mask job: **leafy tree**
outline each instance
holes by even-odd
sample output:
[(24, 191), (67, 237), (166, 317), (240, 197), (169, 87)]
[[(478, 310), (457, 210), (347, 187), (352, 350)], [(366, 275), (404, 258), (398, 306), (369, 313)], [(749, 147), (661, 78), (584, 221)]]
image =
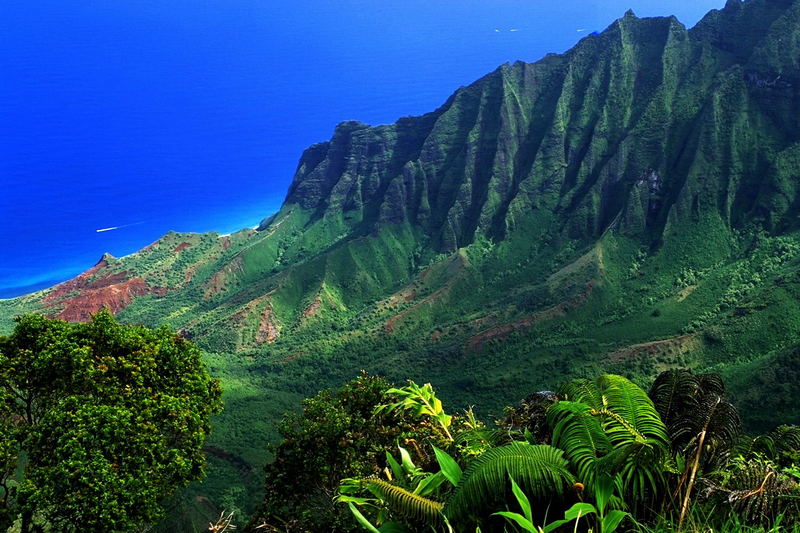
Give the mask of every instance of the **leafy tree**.
[(17, 464), (19, 448), (19, 434), (12, 408), (13, 404), (13, 398), (9, 392), (0, 387), (0, 531), (4, 531), (13, 523), (14, 509), (14, 495), (16, 491), (12, 478)]
[[(222, 410), (220, 382), (209, 377), (196, 346), (165, 328), (155, 330), (118, 324), (108, 311), (95, 314), (89, 323), (74, 324), (33, 315), (20, 317), (11, 336), (0, 339), (0, 398), (6, 398), (0, 424), (11, 425), (11, 432), (26, 458), (23, 476), (17, 480), (6, 474), (2, 504), (6, 514), (18, 519), (23, 533), (47, 526), (59, 531), (135, 531), (163, 516), (162, 501), (180, 487), (203, 476), (205, 463), (202, 447), (210, 431), (209, 416)], [(0, 442), (0, 461), (16, 463), (14, 448), (6, 448), (7, 438)]]
[(498, 421), (498, 425), (509, 430), (515, 430), (521, 432), (527, 431), (534, 441), (542, 444), (549, 443), (552, 437), (550, 428), (547, 422), (547, 412), (551, 405), (559, 401), (558, 396), (552, 391), (541, 391), (532, 394), (525, 398), (518, 407), (506, 407), (505, 412), (505, 418)]
[(348, 509), (334, 502), (341, 480), (348, 478), (363, 478), (374, 475), (387, 467), (386, 452), (397, 450), (398, 444), (414, 450), (421, 459), (420, 467), (429, 467), (435, 460), (433, 453), (426, 452), (430, 443), (446, 448), (451, 442), (440, 424), (426, 417), (419, 419), (405, 409), (375, 409), (396, 398), (388, 392), (392, 387), (385, 379), (363, 374), (336, 390), (326, 390), (303, 402), (302, 412), (288, 414), (277, 427), (283, 439), (274, 452), (275, 460), (266, 466), (266, 493), (262, 507), (251, 522), (249, 529), (265, 524), (285, 530), (327, 533), (358, 530)]

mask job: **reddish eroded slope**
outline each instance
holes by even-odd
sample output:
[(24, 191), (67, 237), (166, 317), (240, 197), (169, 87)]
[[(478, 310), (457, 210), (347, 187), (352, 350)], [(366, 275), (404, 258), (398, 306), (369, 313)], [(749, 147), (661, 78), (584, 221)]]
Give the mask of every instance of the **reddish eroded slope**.
[(77, 291), (83, 290), (92, 284), (92, 278), (102, 270), (108, 266), (108, 262), (103, 258), (95, 266), (71, 280), (69, 280), (58, 285), (42, 300), (47, 303), (59, 300)]
[(654, 357), (659, 355), (674, 356), (682, 355), (698, 348), (701, 344), (700, 340), (696, 334), (692, 333), (676, 337), (655, 341), (632, 345), (618, 350), (608, 355), (608, 360), (615, 363), (634, 360), (643, 357)]
[(192, 244), (188, 242), (184, 241), (185, 242), (182, 242), (173, 249), (173, 253), (178, 253), (192, 246)]
[(303, 318), (309, 318), (314, 316), (318, 313), (321, 308), (322, 303), (319, 296), (312, 301), (312, 302), (302, 313)]
[[(229, 326), (239, 331), (239, 340), (237, 344), (239, 349), (267, 343), (274, 343), (280, 335), (280, 323), (275, 314), (270, 300), (275, 295), (275, 289), (261, 297), (250, 301), (236, 312), (228, 317), (227, 322)], [(255, 332), (246, 332), (246, 327), (248, 323), (248, 318), (255, 314), (258, 316), (258, 326)], [(262, 311), (258, 309), (266, 302)]]
[(167, 290), (158, 288), (150, 288), (142, 277), (128, 278), (127, 272), (104, 272), (109, 264), (104, 258), (95, 266), (71, 280), (58, 285), (43, 299), (46, 309), (50, 310), (50, 315), (68, 321), (87, 321), (91, 315), (105, 308), (116, 314), (129, 305), (135, 297), (149, 293), (164, 294)]
[[(466, 257), (461, 253), (455, 253), (446, 265), (447, 281), (438, 290), (401, 312), (389, 318), (384, 325), (384, 331), (389, 334), (393, 333), (396, 325), (416, 310), (442, 301), (450, 292), (459, 280), (468, 264)], [(415, 301), (417, 297), (417, 292), (413, 284), (405, 287), (388, 298), (387, 303), (394, 306), (404, 303)], [(431, 273), (433, 267), (429, 267), (418, 276), (418, 281), (424, 281)]]
[(275, 342), (279, 336), (280, 331), (271, 305), (267, 305), (261, 317), (256, 338), (256, 342), (260, 344), (265, 343), (263, 342), (271, 343)]
[(585, 284), (585, 289), (575, 297), (539, 312), (512, 322), (498, 325), (480, 332), (470, 338), (465, 345), (465, 350), (471, 352), (481, 352), (487, 342), (498, 339), (504, 339), (516, 332), (527, 330), (536, 324), (544, 321), (551, 320), (564, 316), (569, 311), (579, 306), (587, 300), (595, 287), (600, 281), (592, 280)]

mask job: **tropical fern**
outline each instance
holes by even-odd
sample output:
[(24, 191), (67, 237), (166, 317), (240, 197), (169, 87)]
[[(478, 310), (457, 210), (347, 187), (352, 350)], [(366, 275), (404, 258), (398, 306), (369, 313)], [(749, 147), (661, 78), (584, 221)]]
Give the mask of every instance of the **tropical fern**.
[(381, 499), (391, 512), (407, 519), (433, 525), (439, 522), (443, 504), (416, 494), (404, 488), (379, 478), (367, 478), (360, 481), (362, 485)]
[(620, 418), (611, 417), (604, 420), (604, 427), (615, 446), (619, 443), (627, 443), (633, 440), (650, 444), (655, 449), (663, 450), (670, 447), (670, 442), (665, 425), (647, 394), (640, 388), (622, 376), (610, 375), (603, 375), (598, 378), (597, 385), (607, 403), (606, 410)]
[(562, 449), (578, 475), (580, 481), (591, 483), (594, 479), (598, 460), (610, 453), (612, 449), (611, 441), (602, 428), (599, 417), (591, 415), (592, 408), (584, 404), (570, 401), (562, 401), (552, 405), (548, 411), (548, 423), (553, 431), (552, 440), (553, 446)]
[(773, 429), (769, 434), (752, 437), (744, 436), (740, 438), (733, 450), (733, 455), (748, 459), (765, 458), (783, 467), (789, 467), (800, 458), (800, 427), (791, 425), (782, 425)]
[(736, 443), (739, 437), (741, 429), (741, 422), (738, 412), (734, 406), (716, 393), (710, 393), (701, 395), (698, 401), (698, 406), (694, 411), (685, 414), (684, 419), (675, 424), (675, 440), (681, 442), (687, 442), (685, 452), (687, 456), (693, 455), (701, 443), (701, 434), (703, 447), (701, 465), (707, 468), (718, 465), (725, 461), (730, 451)]
[(731, 509), (748, 522), (768, 526), (772, 524), (779, 515), (790, 522), (800, 519), (800, 485), (777, 470), (766, 460), (735, 460), (731, 465), (731, 471), (702, 481), (703, 487), (702, 494), (707, 498)]
[(623, 377), (614, 375), (602, 375), (594, 381), (575, 380), (560, 388), (560, 395), (573, 400), (554, 403), (548, 411), (548, 420), (553, 430), (553, 445), (563, 449), (583, 481), (592, 483), (598, 474), (621, 475), (627, 496), (638, 502), (660, 491), (665, 485), (665, 470), (669, 470), (669, 458), (670, 442), (666, 428), (652, 402), (642, 389)]
[(561, 385), (558, 391), (558, 397), (564, 400), (583, 403), (597, 409), (601, 409), (605, 407), (605, 402), (599, 389), (596, 382), (588, 379), (574, 379)]
[(792, 425), (782, 425), (775, 428), (768, 436), (774, 443), (774, 451), (773, 460), (777, 463), (783, 466), (788, 466), (800, 458), (800, 427)]
[(654, 406), (668, 429), (669, 435), (675, 449), (683, 448), (687, 442), (682, 443), (674, 437), (677, 430), (676, 425), (685, 418), (686, 414), (695, 411), (698, 407), (698, 400), (701, 390), (700, 379), (689, 370), (685, 369), (672, 369), (661, 373), (654, 382), (649, 392), (649, 396), (653, 402)]
[(519, 441), (511, 444), (490, 450), (478, 457), (469, 464), (454, 492), (445, 504), (443, 512), (450, 520), (458, 520), (465, 516), (478, 513), (489, 503), (488, 498), (504, 499), (510, 489), (510, 478), (516, 480), (526, 493), (536, 498), (550, 498), (562, 494), (572, 486), (574, 479), (562, 451), (547, 445), (530, 445)]
[(720, 376), (712, 373), (695, 375), (688, 369), (672, 369), (664, 372), (658, 376), (650, 390), (650, 396), (658, 412), (668, 429), (669, 437), (675, 450), (690, 456), (696, 454), (701, 434), (703, 435), (702, 465), (706, 467), (721, 464), (738, 439), (741, 425), (738, 413), (731, 403), (725, 401), (725, 386)]
[(730, 450), (735, 446), (739, 436), (741, 424), (737, 409), (724, 398), (725, 388), (721, 377), (716, 374), (693, 375), (689, 370), (673, 370), (660, 374), (650, 391), (655, 405), (659, 406), (668, 426), (673, 449), (683, 454), (686, 459), (683, 474), (674, 492), (677, 497), (684, 490), (679, 522), (681, 528), (687, 515), (691, 495), (698, 471), (722, 464), (729, 456)]

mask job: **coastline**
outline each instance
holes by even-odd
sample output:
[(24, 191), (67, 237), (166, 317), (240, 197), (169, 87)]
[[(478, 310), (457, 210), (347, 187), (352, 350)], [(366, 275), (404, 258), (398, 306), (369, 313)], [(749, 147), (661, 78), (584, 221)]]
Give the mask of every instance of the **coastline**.
[[(14, 285), (0, 286), (0, 302), (12, 300), (29, 296), (50, 288), (75, 278), (93, 266), (96, 262), (75, 268), (62, 269), (40, 276), (41, 281), (36, 281)], [(166, 230), (154, 241), (149, 242), (138, 247), (135, 251), (114, 257), (121, 259), (137, 254), (143, 249), (157, 241), (169, 233), (192, 234), (217, 233), (218, 238), (228, 237), (241, 231), (252, 230), (257, 230), (259, 224), (249, 226), (244, 226), (237, 230), (220, 233), (216, 231), (188, 231)], [(277, 209), (269, 211), (267, 216), (271, 216)], [(101, 256), (110, 252), (104, 252)], [(14, 295), (6, 295), (10, 293)]]

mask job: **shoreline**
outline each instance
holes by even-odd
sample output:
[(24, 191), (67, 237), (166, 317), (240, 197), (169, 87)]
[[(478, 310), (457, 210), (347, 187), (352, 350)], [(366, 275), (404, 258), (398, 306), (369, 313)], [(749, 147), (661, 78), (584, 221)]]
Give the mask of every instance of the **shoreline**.
[[(57, 276), (50, 279), (23, 285), (0, 287), (0, 291), (18, 289), (27, 291), (13, 296), (0, 296), (0, 302), (8, 301), (26, 297), (47, 290), (60, 284), (71, 280), (90, 269), (94, 265), (89, 265), (74, 273), (67, 274), (67, 277)], [(137, 254), (147, 247), (151, 245), (170, 233), (187, 234), (194, 234), (217, 233), (218, 238), (229, 237), (234, 234), (243, 231), (252, 230), (256, 230), (261, 224), (257, 224), (252, 226), (246, 226), (234, 231), (226, 233), (219, 233), (215, 231), (209, 231), (205, 232), (197, 231), (185, 231), (167, 230), (155, 241), (144, 245), (133, 252), (116, 257), (118, 259), (123, 259)], [(101, 257), (111, 253), (105, 252), (101, 256)], [(271, 216), (274, 212), (267, 215)]]

